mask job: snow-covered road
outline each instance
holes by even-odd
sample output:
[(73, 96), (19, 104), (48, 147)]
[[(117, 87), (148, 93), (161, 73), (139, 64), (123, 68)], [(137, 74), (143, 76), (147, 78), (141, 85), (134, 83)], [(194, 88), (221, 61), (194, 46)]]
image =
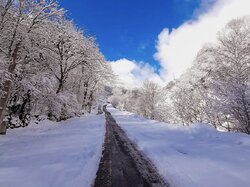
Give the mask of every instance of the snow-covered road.
[(215, 129), (206, 125), (194, 125), (187, 127), (180, 125), (173, 125), (145, 119), (137, 115), (126, 112), (122, 112), (109, 106), (108, 109), (117, 122), (125, 131), (130, 139), (135, 142), (144, 153), (151, 159), (158, 169), (159, 171), (172, 186), (183, 187), (250, 187), (250, 136), (248, 135), (237, 133), (225, 133), (216, 131)]
[[(109, 106), (108, 109), (116, 121), (125, 131), (130, 139), (138, 146), (155, 165), (163, 177), (174, 187), (233, 187), (237, 186), (242, 187), (249, 187), (250, 181), (250, 136), (238, 133), (225, 133), (216, 131), (215, 129), (206, 125), (193, 125), (186, 127), (179, 125), (173, 125), (145, 119), (137, 115), (126, 112), (122, 112)], [(48, 121), (44, 121), (37, 125), (33, 124), (26, 128), (20, 129), (9, 130), (7, 136), (0, 136), (0, 187), (89, 187), (94, 181), (100, 160), (105, 131), (105, 119), (104, 115), (91, 115), (78, 118), (74, 118), (60, 123), (53, 123)]]
[(104, 149), (103, 154), (97, 174), (94, 187), (169, 187), (168, 182), (164, 181), (163, 177), (159, 175), (156, 168), (151, 161), (145, 158), (143, 153), (138, 150), (136, 145), (132, 143), (123, 130), (119, 127), (114, 119), (110, 113), (106, 110), (106, 106), (104, 106), (104, 110), (106, 119), (106, 131)]
[(104, 115), (91, 115), (78, 118), (74, 118), (60, 123), (54, 123), (47, 121), (42, 122), (38, 125), (30, 125), (28, 128), (9, 130), (7, 136), (0, 136), (0, 187), (89, 187), (93, 183), (100, 159), (105, 130), (104, 126), (105, 122)]

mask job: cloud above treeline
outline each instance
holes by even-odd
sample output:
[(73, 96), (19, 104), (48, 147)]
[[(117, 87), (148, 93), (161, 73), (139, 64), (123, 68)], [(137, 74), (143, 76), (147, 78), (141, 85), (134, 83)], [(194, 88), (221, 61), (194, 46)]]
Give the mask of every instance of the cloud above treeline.
[[(111, 63), (115, 73), (119, 75), (120, 79), (125, 82), (129, 82), (130, 85), (140, 85), (142, 81), (149, 79), (162, 84), (164, 82), (165, 84), (175, 78), (177, 78), (190, 67), (198, 52), (204, 44), (216, 41), (217, 34), (230, 20), (248, 15), (250, 14), (250, 0), (203, 0), (200, 9), (195, 11), (195, 15), (193, 19), (185, 22), (177, 28), (171, 31), (167, 28), (164, 28), (158, 36), (156, 47), (157, 52), (154, 54), (154, 58), (161, 64), (160, 74), (155, 73), (154, 69), (148, 64), (122, 59)], [(213, 2), (213, 6), (211, 6), (211, 2)], [(120, 69), (124, 70), (122, 73)]]
[(118, 76), (119, 80), (118, 79), (119, 84), (128, 87), (140, 87), (144, 81), (148, 80), (153, 81), (161, 85), (163, 85), (164, 84), (162, 80), (158, 74), (156, 73), (154, 68), (148, 64), (143, 62), (138, 62), (129, 60), (124, 58), (119, 60), (110, 62), (113, 70)]

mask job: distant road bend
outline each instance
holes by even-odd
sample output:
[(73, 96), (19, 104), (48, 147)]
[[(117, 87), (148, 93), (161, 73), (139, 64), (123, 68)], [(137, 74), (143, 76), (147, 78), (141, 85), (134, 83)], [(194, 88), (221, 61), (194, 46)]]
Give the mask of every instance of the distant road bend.
[(95, 180), (94, 187), (169, 187), (169, 184), (167, 184), (157, 171), (156, 167), (152, 163), (152, 162), (145, 157), (142, 152), (140, 152), (135, 144), (131, 142), (125, 133), (117, 124), (110, 112), (107, 111), (106, 106), (103, 107), (105, 113), (106, 121), (106, 132), (104, 146), (103, 154), (100, 162), (98, 171), (97, 172), (97, 176)]

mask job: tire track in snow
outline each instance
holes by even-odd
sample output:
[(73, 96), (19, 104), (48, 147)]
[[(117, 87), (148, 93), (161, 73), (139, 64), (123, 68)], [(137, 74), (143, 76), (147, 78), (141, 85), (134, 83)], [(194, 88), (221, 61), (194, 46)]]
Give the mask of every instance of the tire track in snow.
[(167, 187), (169, 186), (160, 175), (155, 167), (150, 160), (146, 158), (142, 152), (138, 150), (137, 146), (131, 142), (125, 133), (117, 124), (110, 112), (107, 111), (106, 106), (104, 106), (104, 110), (106, 119), (106, 133), (105, 137), (104, 148), (98, 170), (97, 175), (95, 182), (93, 186), (96, 187)]

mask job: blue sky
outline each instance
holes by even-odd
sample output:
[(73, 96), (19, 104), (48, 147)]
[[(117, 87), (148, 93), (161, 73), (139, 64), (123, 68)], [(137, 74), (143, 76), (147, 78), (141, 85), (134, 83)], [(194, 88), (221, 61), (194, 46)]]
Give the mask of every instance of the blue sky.
[(110, 63), (114, 72), (118, 75), (121, 82), (131, 86), (140, 86), (144, 80), (154, 81), (162, 85), (164, 85), (175, 78), (177, 78), (191, 67), (197, 53), (205, 43), (216, 42), (217, 34), (230, 20), (250, 14), (250, 0), (76, 0), (72, 1), (68, 0), (60, 0), (60, 5), (68, 11), (67, 16), (71, 19), (88, 34), (96, 37), (97, 41), (102, 52)]
[(159, 69), (159, 63), (153, 59), (153, 55), (156, 51), (155, 46), (158, 34), (166, 27), (170, 29), (176, 28), (184, 22), (192, 18), (194, 11), (200, 6), (200, 0), (78, 0), (73, 2), (68, 0), (61, 0), (61, 6), (68, 10), (67, 16), (75, 21), (78, 26), (84, 29), (87, 33), (96, 37), (102, 52), (108, 61), (114, 61), (123, 58), (125, 58), (137, 61), (144, 61)]

